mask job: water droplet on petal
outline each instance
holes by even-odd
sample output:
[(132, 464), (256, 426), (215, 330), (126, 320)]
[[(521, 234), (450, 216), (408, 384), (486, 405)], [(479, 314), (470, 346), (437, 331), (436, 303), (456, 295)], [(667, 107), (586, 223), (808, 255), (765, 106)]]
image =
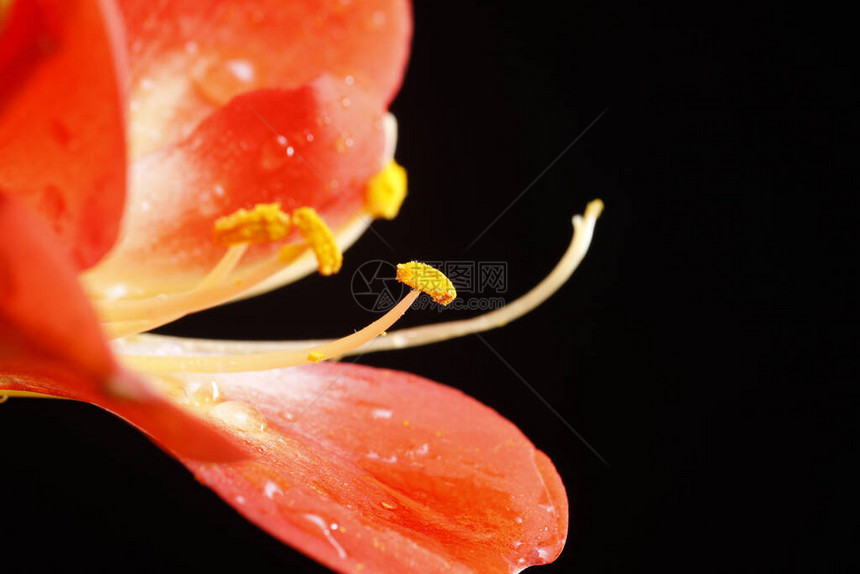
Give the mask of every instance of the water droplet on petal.
[(189, 385), (188, 392), (188, 396), (191, 402), (197, 406), (202, 406), (216, 402), (220, 396), (220, 389), (215, 381), (210, 381), (206, 382)]
[(282, 490), (275, 482), (271, 481), (267, 481), (264, 487), (264, 494), (268, 499), (273, 499), (275, 494), (283, 494)]
[[(336, 551), (341, 559), (347, 559), (347, 554), (343, 548), (332, 534), (325, 520), (320, 516), (313, 514), (305, 514), (305, 518), (320, 528), (323, 535)], [(331, 526), (337, 526), (335, 523)]]
[(245, 432), (262, 432), (265, 428), (265, 420), (258, 410), (252, 406), (242, 401), (226, 401), (214, 406), (208, 414), (222, 423), (235, 429)]
[(260, 155), (259, 164), (262, 169), (266, 171), (272, 171), (282, 168), (287, 161), (288, 153), (286, 146), (286, 138), (280, 136), (265, 142), (260, 146)]
[(209, 57), (200, 59), (192, 68), (190, 74), (194, 85), (205, 99), (214, 105), (224, 105), (234, 97), (255, 87), (258, 74), (255, 66), (250, 60), (238, 58), (229, 59), (225, 60), (217, 57)]

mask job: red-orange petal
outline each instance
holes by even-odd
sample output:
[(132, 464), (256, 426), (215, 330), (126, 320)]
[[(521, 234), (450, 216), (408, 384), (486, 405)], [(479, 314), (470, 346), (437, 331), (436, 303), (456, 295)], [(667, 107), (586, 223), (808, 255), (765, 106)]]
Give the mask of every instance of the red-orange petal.
[(58, 248), (49, 228), (38, 217), (16, 200), (0, 194), (0, 388), (32, 391), (91, 402), (125, 418), (171, 450), (189, 457), (219, 461), (242, 459), (242, 453), (224, 433), (155, 394), (137, 377), (118, 368), (103, 337), (94, 312), (78, 284), (75, 270), (70, 260)]
[(91, 266), (109, 249), (116, 236), (124, 199), (126, 163), (123, 111), (125, 105), (119, 85), (124, 75), (121, 42), (121, 21), (112, 4), (104, 0), (19, 0), (13, 3), (0, 37), (0, 189), (23, 200), (43, 216), (62, 240), (61, 248), (68, 251), (79, 269)]
[[(133, 167), (133, 178), (122, 236), (115, 249), (96, 271), (94, 283), (101, 287), (120, 282), (169, 289), (169, 282), (180, 283), (184, 277), (202, 277), (223, 254), (223, 249), (211, 241), (211, 228), (218, 217), (255, 204), (277, 202), (288, 212), (303, 205), (315, 208), (334, 229), (362, 208), (365, 182), (383, 167), (384, 144), (383, 111), (375, 99), (331, 76), (323, 76), (295, 90), (259, 90), (236, 98), (202, 122), (189, 137), (174, 146), (136, 161)], [(272, 252), (271, 246), (255, 246), (246, 254), (245, 263)]]
[(412, 28), (410, 3), (406, 0), (363, 0), (359, 2), (336, 0), (260, 0), (253, 2), (241, 0), (172, 0), (168, 2), (154, 2), (150, 0), (121, 0), (120, 5), (126, 24), (132, 76), (132, 138), (135, 158), (180, 140), (211, 112), (239, 94), (262, 88), (298, 88), (322, 74), (330, 74), (375, 96), (381, 106), (386, 106), (399, 87), (407, 60)]
[[(568, 505), (564, 487), (551, 462), (515, 426), (491, 409), (453, 389), (410, 374), (355, 365), (321, 363), (288, 370), (208, 376), (198, 382), (216, 381), (222, 394), (240, 415), (249, 404), (261, 414), (266, 430), (234, 431), (245, 440), (253, 460), (230, 464), (206, 464), (184, 461), (198, 478), (249, 519), (274, 536), (339, 572), (460, 572), (507, 573), (554, 560), (563, 548), (567, 532)], [(247, 417), (235, 420), (248, 428)], [(183, 378), (198, 383), (193, 374)]]

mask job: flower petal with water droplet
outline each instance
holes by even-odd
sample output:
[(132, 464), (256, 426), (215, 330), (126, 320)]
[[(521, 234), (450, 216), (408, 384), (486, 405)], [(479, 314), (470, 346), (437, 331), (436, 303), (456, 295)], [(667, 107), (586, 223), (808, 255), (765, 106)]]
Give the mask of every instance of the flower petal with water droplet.
[(124, 55), (120, 49), (121, 23), (111, 2), (88, 0), (14, 1), (0, 37), (0, 189), (23, 200), (42, 215), (64, 242), (59, 248), (68, 251), (79, 269), (91, 266), (108, 250), (115, 239), (123, 206), (126, 170), (124, 108), (120, 87), (124, 82)]
[[(192, 134), (174, 146), (135, 162), (121, 239), (105, 261), (90, 273), (88, 284), (103, 292), (118, 282), (160, 292), (190, 285), (201, 279), (223, 254), (223, 249), (211, 242), (211, 227), (218, 217), (261, 203), (279, 203), (286, 213), (303, 206), (314, 207), (332, 229), (338, 229), (364, 208), (364, 184), (384, 166), (385, 137), (380, 104), (366, 93), (344, 87), (335, 77), (323, 76), (295, 90), (259, 90), (236, 98), (203, 121)], [(242, 260), (245, 266), (273, 254), (278, 246), (252, 246)], [(336, 145), (346, 132), (354, 142), (346, 152)], [(350, 93), (352, 104), (345, 110), (339, 103), (344, 93)]]
[(517, 572), (527, 566), (552, 562), (562, 550), (567, 532), (567, 500), (563, 485), (551, 462), (513, 425), (492, 410), (458, 391), (410, 374), (348, 364), (320, 363), (284, 370), (218, 375), (181, 374), (187, 385), (214, 379), (226, 400), (252, 406), (265, 422), (265, 430), (237, 428), (235, 433), (244, 440), (252, 460), (227, 464), (202, 464), (183, 460), (195, 475), (250, 520), (273, 535), (339, 572)]
[(263, 88), (297, 88), (325, 73), (337, 78), (345, 88), (354, 87), (372, 95), (381, 107), (387, 105), (398, 89), (407, 60), (412, 29), (410, 2), (403, 0), (363, 0), (355, 3), (338, 0), (265, 0), (250, 2), (243, 0), (174, 0), (158, 3), (147, 0), (124, 0), (120, 5), (126, 23), (132, 75), (131, 138), (132, 157), (140, 157), (183, 139), (208, 115), (242, 93)]

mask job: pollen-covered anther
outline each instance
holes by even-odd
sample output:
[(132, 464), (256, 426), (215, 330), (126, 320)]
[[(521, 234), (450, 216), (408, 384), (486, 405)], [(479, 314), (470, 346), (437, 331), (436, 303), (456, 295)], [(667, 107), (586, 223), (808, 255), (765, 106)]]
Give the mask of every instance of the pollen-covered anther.
[(307, 360), (311, 362), (318, 362), (324, 359), (325, 357), (324, 353), (318, 352), (312, 352), (307, 355)]
[(456, 289), (448, 278), (440, 271), (426, 264), (414, 261), (397, 265), (396, 280), (410, 287), (428, 294), (438, 303), (443, 306), (447, 305), (456, 298)]
[(303, 207), (295, 210), (292, 214), (293, 222), (313, 251), (318, 261), (319, 273), (323, 275), (331, 275), (337, 273), (341, 268), (343, 257), (341, 252), (330, 229), (313, 208)]
[(407, 177), (405, 169), (392, 159), (383, 169), (371, 178), (366, 187), (366, 206), (371, 215), (387, 219), (395, 219), (407, 194)]
[(251, 210), (241, 209), (229, 215), (220, 218), (213, 224), (212, 239), (217, 245), (227, 247), (247, 243), (265, 243), (280, 240), (290, 232), (291, 224), (290, 217), (282, 211), (278, 202), (269, 204), (257, 204)]

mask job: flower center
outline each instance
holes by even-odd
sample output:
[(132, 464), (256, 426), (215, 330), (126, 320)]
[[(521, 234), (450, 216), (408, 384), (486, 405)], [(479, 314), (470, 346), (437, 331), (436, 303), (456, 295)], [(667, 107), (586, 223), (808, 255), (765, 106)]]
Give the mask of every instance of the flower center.
[[(237, 297), (281, 271), (306, 249), (311, 249), (315, 255), (322, 275), (338, 273), (342, 264), (342, 254), (331, 231), (314, 209), (307, 207), (296, 209), (290, 216), (282, 211), (279, 204), (259, 204), (250, 210), (241, 209), (216, 221), (212, 231), (213, 242), (228, 249), (223, 257), (203, 280), (191, 290), (180, 294), (135, 300), (96, 301), (95, 306), (112, 338), (128, 336), (163, 325), (187, 314), (221, 304)], [(322, 344), (293, 350), (230, 356), (167, 357), (142, 355), (124, 356), (124, 363), (137, 369), (152, 372), (233, 372), (282, 368), (338, 357), (369, 342), (394, 324), (412, 304), (421, 292), (427, 293), (444, 306), (457, 296), (453, 286), (442, 273), (425, 264), (411, 262), (398, 266), (398, 280), (412, 287), (412, 291), (387, 313), (364, 328), (348, 336)], [(277, 255), (238, 279), (230, 279), (249, 244), (278, 241), (287, 236), (294, 224), (305, 242), (282, 246)]]
[[(282, 271), (307, 249), (311, 249), (317, 257), (320, 273), (328, 275), (339, 271), (342, 255), (329, 228), (312, 208), (304, 207), (296, 210), (291, 217), (282, 211), (278, 204), (259, 204), (251, 210), (242, 209), (215, 222), (212, 233), (214, 243), (228, 248), (223, 257), (203, 280), (191, 290), (173, 295), (163, 295), (131, 300), (96, 300), (94, 304), (110, 338), (124, 337), (153, 329), (186, 315), (225, 303), (242, 295)], [(288, 234), (293, 223), (303, 236), (303, 243), (283, 245), (276, 255), (241, 276), (232, 278), (234, 271), (250, 244), (278, 241)]]

